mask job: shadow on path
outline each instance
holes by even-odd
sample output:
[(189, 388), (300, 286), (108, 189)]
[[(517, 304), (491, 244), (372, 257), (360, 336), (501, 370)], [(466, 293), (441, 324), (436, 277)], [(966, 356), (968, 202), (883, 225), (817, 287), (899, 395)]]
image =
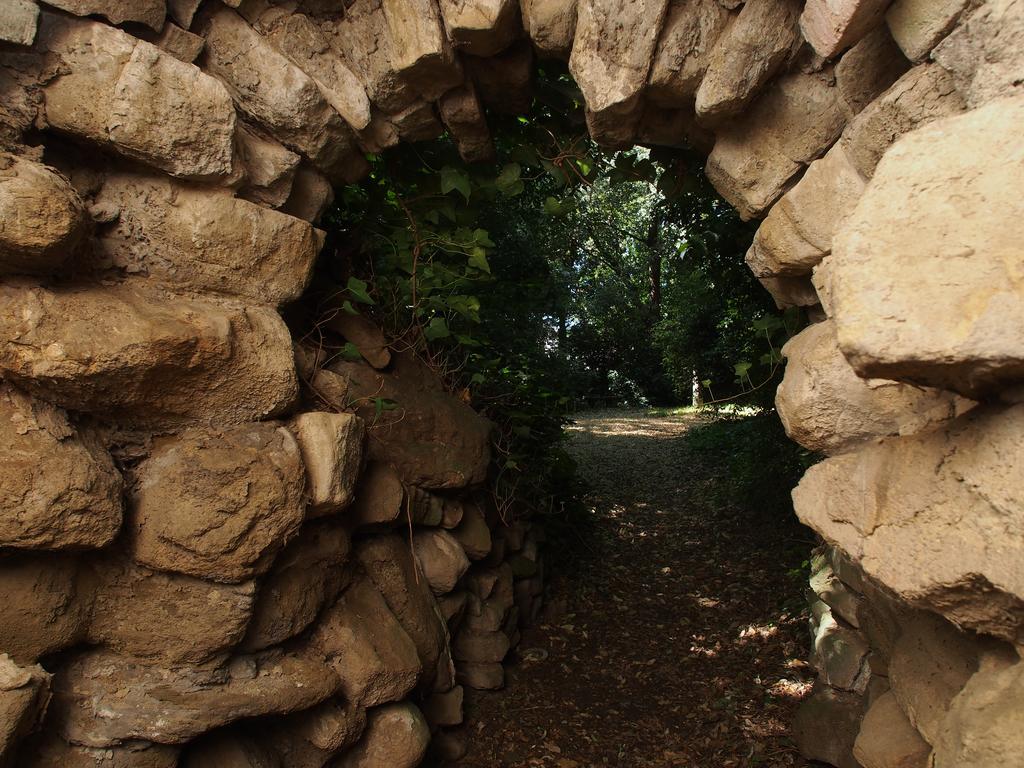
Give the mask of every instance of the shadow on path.
[[(586, 485), (587, 524), (551, 534), (546, 559), (555, 568), (542, 625), (525, 631), (503, 692), (467, 695), (466, 737), (471, 752), (457, 764), (463, 768), (620, 766), (624, 768), (711, 768), (803, 765), (786, 733), (796, 706), (811, 684), (805, 657), (807, 641), (801, 566), (813, 541), (789, 514), (734, 503), (729, 488), (733, 478), (704, 440), (694, 440), (712, 419), (692, 414), (653, 418), (638, 410), (583, 413), (571, 429), (571, 449)], [(729, 450), (733, 422), (712, 424), (719, 450)]]

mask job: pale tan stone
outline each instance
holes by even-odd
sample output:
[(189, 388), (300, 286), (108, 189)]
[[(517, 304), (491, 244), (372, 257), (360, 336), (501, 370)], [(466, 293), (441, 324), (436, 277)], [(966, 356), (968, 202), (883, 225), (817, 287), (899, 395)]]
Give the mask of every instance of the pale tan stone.
[(201, 36), (191, 33), (168, 21), (160, 33), (151, 39), (153, 43), (166, 52), (183, 62), (188, 63), (194, 62), (201, 52), (205, 42)]
[(298, 167), (301, 160), (300, 156), (286, 148), (266, 133), (240, 122), (236, 135), (238, 159), (244, 169), (245, 179), (239, 190), (239, 196), (256, 203), (275, 208), (282, 208), (291, 195)]
[(34, 42), (38, 26), (39, 8), (34, 0), (8, 0), (3, 12), (0, 16), (0, 41), (11, 43), (15, 45), (30, 46)]
[(577, 0), (520, 0), (520, 4), (523, 27), (541, 57), (567, 60), (570, 54), (575, 33), (577, 10)]
[(406, 493), (401, 481), (395, 470), (385, 463), (370, 461), (360, 478), (354, 492), (356, 498), (344, 517), (354, 526), (379, 525), (389, 525), (395, 522), (403, 512)]
[(442, 595), (452, 591), (469, 567), (469, 561), (461, 545), (448, 531), (435, 529), (417, 531), (413, 536), (413, 549), (423, 574), (435, 595)]
[(334, 193), (330, 182), (320, 173), (310, 166), (303, 164), (297, 168), (288, 198), (279, 208), (282, 212), (310, 222), (316, 224), (322, 215), (334, 200)]
[(117, 25), (127, 22), (141, 23), (159, 32), (164, 24), (166, 12), (166, 0), (48, 0), (47, 4), (79, 16), (100, 15)]
[(449, 37), (457, 49), (476, 56), (492, 56), (510, 45), (521, 31), (518, 0), (439, 0), (438, 5)]
[(927, 768), (931, 749), (905, 715), (892, 692), (887, 692), (878, 698), (866, 712), (854, 748), (854, 755), (864, 768)]
[(848, 118), (854, 117), (895, 83), (911, 66), (893, 39), (886, 26), (881, 25), (869, 33), (846, 53), (835, 65), (836, 84)]
[(38, 727), (46, 710), (48, 701), (51, 675), (40, 666), (24, 667), (18, 665), (5, 653), (0, 653), (0, 763), (14, 766), (18, 742)]
[(308, 516), (315, 517), (337, 513), (352, 502), (354, 488), (362, 467), (364, 428), (362, 420), (349, 413), (312, 412), (299, 415), (290, 422), (290, 427), (298, 442), (306, 472), (309, 503)]
[(970, 0), (896, 0), (886, 14), (886, 21), (896, 41), (909, 59), (913, 61), (923, 60), (937, 43), (951, 31), (960, 16), (970, 5)]
[(808, 0), (800, 17), (800, 28), (803, 36), (821, 57), (830, 58), (856, 43), (875, 27), (881, 24), (891, 0)]
[(859, 728), (863, 705), (860, 695), (833, 689), (820, 681), (815, 683), (811, 693), (800, 705), (793, 722), (793, 738), (804, 757), (820, 761), (839, 768), (862, 768), (853, 756), (853, 747)]
[(412, 768), (419, 765), (425, 754), (430, 740), (430, 732), (427, 723), (419, 709), (412, 703), (405, 702), (398, 704), (391, 704), (371, 710), (368, 714), (366, 730), (362, 738), (351, 750), (340, 757), (336, 764), (337, 768)]
[(646, 95), (651, 101), (666, 107), (692, 107), (697, 91), (708, 67), (712, 48), (728, 26), (730, 15), (716, 0), (670, 0), (667, 13), (652, 64)]
[(974, 399), (1024, 379), (1024, 337), (1015, 331), (1024, 326), (1024, 307), (1017, 284), (1024, 265), (1024, 253), (1019, 246), (1024, 234), (1024, 201), (1017, 192), (1017, 181), (1024, 176), (1024, 147), (1019, 140), (1019, 128), (1024, 120), (1024, 96), (996, 101), (964, 115), (934, 122), (904, 137), (886, 153), (861, 201), (836, 238), (830, 266), (832, 302), (841, 349), (859, 375), (902, 380), (954, 390)]
[(423, 98), (429, 101), (435, 100), (462, 81), (462, 70), (445, 34), (439, 10), (434, 0), (379, 0), (391, 38), (390, 56), (392, 65), (402, 78)]

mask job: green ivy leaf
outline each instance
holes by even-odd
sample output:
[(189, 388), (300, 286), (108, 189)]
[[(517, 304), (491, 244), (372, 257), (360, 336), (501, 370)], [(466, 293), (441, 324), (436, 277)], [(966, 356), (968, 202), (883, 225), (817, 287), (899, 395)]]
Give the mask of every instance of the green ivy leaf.
[(354, 300), (360, 303), (372, 305), (376, 303), (373, 298), (368, 294), (366, 282), (354, 277), (350, 277), (347, 282), (347, 290), (352, 296)]
[(734, 370), (736, 375), (742, 379), (747, 375), (753, 364), (749, 362), (742, 362), (734, 365)]
[(495, 184), (498, 190), (505, 193), (519, 183), (521, 178), (521, 166), (517, 163), (514, 162), (505, 164), (501, 171), (495, 180)]
[(353, 306), (350, 300), (345, 300), (342, 306), (342, 310), (348, 314), (353, 315), (357, 315), (360, 313)]
[(487, 258), (486, 251), (482, 248), (478, 246), (472, 249), (468, 261), (469, 265), (474, 267), (489, 274), (491, 270)]
[(446, 321), (443, 317), (435, 316), (430, 322), (424, 330), (424, 335), (428, 341), (432, 341), (443, 338), (448, 338), (451, 334)]
[(473, 238), (477, 245), (488, 248), (492, 248), (495, 247), (495, 243), (490, 239), (489, 234), (485, 229), (478, 228), (473, 231)]
[(340, 353), (344, 359), (350, 361), (362, 361), (362, 356), (357, 346), (351, 342), (346, 342)]
[(458, 190), (468, 203), (471, 193), (471, 184), (468, 175), (456, 169), (446, 165), (441, 171), (441, 190), (443, 194), (447, 194), (453, 190)]
[(387, 411), (396, 409), (398, 405), (396, 401), (381, 397), (374, 397), (373, 400), (375, 408), (375, 416), (379, 417), (383, 411)]

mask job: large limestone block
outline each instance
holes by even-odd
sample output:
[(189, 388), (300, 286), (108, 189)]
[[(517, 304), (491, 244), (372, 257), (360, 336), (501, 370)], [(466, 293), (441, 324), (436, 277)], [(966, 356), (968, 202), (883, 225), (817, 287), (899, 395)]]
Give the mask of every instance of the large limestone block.
[(303, 631), (312, 624), (323, 609), (334, 602), (351, 576), (345, 566), (348, 561), (351, 545), (349, 532), (335, 520), (306, 526), (275, 560), (273, 568), (261, 582), (253, 615), (240, 648), (247, 651), (255, 651), (279, 644)]
[(695, 104), (698, 115), (707, 121), (717, 122), (740, 113), (766, 82), (781, 70), (799, 40), (798, 22), (801, 4), (798, 0), (748, 0), (730, 27), (719, 39), (712, 51), (705, 75), (697, 91)]
[(338, 768), (414, 768), (421, 763), (430, 741), (430, 732), (426, 721), (419, 709), (412, 703), (405, 702), (398, 704), (390, 704), (368, 712), (366, 730), (361, 740), (335, 763)]
[(1024, 754), (1024, 703), (1020, 694), (1024, 687), (1024, 663), (986, 665), (969, 680), (963, 690), (953, 701), (935, 745), (934, 768), (995, 768), (1012, 765)]
[(797, 516), (831, 543), (843, 549), (864, 572), (910, 602), (942, 614), (959, 625), (1012, 640), (1021, 637), (1024, 626), (1024, 574), (1019, 566), (1019, 552), (1024, 543), (1024, 520), (1021, 516), (1020, 460), (1024, 457), (1024, 405), (1007, 408), (976, 408), (939, 430), (901, 438), (890, 438), (850, 454), (833, 457), (810, 468), (793, 494)]
[(467, 73), (474, 84), (481, 102), (489, 109), (499, 114), (512, 115), (523, 115), (529, 112), (532, 104), (533, 48), (526, 40), (515, 43), (506, 50), (492, 57), (475, 57), (467, 55), (463, 57)]
[(895, 140), (918, 127), (937, 119), (958, 114), (964, 111), (964, 101), (957, 91), (952, 77), (940, 66), (928, 64), (914, 67), (899, 78), (896, 82), (852, 120), (842, 135), (841, 143), (852, 164), (864, 178), (871, 178), (880, 159)]
[(83, 202), (67, 180), (51, 169), (28, 159), (0, 153), (0, 273), (35, 273), (56, 271), (73, 259), (90, 229), (90, 222)]
[(33, 555), (11, 554), (0, 559), (0, 648), (20, 664), (30, 664), (42, 657), (75, 645), (84, 639), (92, 607), (91, 589), (79, 581), (80, 566), (76, 557), (63, 555)]
[(568, 59), (574, 39), (577, 16), (577, 0), (520, 0), (522, 23), (524, 29), (542, 58)]
[(463, 722), (463, 711), (464, 689), (459, 685), (447, 692), (432, 694), (425, 702), (423, 706), (423, 714), (432, 728), (441, 727), (453, 727), (459, 725)]
[(858, 615), (862, 598), (848, 587), (837, 575), (831, 563), (836, 559), (837, 550), (828, 547), (829, 551), (816, 554), (811, 561), (812, 574), (809, 583), (812, 592), (827, 605), (834, 616), (855, 628), (860, 628)]
[(299, 298), (308, 283), (325, 234), (300, 219), (234, 197), (226, 190), (209, 190), (162, 177), (118, 174), (108, 177), (98, 199), (120, 210), (116, 224), (101, 234), (101, 247), (114, 265), (132, 272), (144, 271), (172, 286), (244, 296), (265, 303), (279, 304)]
[(10, 386), (0, 386), (0, 546), (22, 549), (98, 548), (110, 543), (119, 532), (122, 516), (122, 479), (109, 454), (95, 439), (80, 436), (68, 421), (64, 413), (50, 404), (34, 399)]
[(886, 21), (894, 38), (909, 59), (913, 61), (923, 60), (937, 43), (952, 30), (960, 16), (971, 4), (971, 0), (896, 0), (889, 9), (886, 15)]
[(493, 545), (492, 533), (487, 523), (479, 504), (467, 500), (463, 505), (463, 513), (461, 521), (453, 530), (453, 534), (470, 559), (475, 560), (483, 559), (491, 553)]
[(951, 73), (957, 87), (969, 106), (976, 107), (994, 98), (1019, 93), (1024, 82), (1024, 58), (1019, 54), (1024, 47), (1024, 11), (1019, 0), (989, 0), (976, 10), (933, 50), (932, 59)]
[(166, 0), (53, 0), (47, 4), (78, 16), (101, 15), (116, 25), (132, 22), (143, 24), (158, 32), (163, 28), (167, 11)]
[(730, 14), (715, 0), (670, 0), (669, 6), (652, 64), (646, 95), (652, 102), (667, 107), (692, 107), (699, 86), (708, 68), (713, 47), (728, 25)]
[(435, 595), (441, 595), (451, 592), (469, 567), (469, 561), (461, 545), (448, 531), (439, 529), (417, 531), (413, 537), (413, 545), (417, 561), (426, 579)]
[(59, 57), (61, 74), (44, 87), (46, 121), (51, 127), (99, 144), (175, 176), (199, 180), (224, 178), (233, 174), (233, 141), (235, 114), (231, 99), (223, 85), (194, 66), (181, 61), (155, 46), (101, 23), (43, 13), (39, 45)]
[(34, 0), (8, 0), (4, 12), (0, 17), (0, 41), (17, 45), (30, 46), (34, 42), (38, 27), (39, 8)]
[(460, 662), (457, 671), (457, 678), (461, 685), (477, 690), (500, 690), (504, 685), (505, 681), (503, 664), (495, 662), (476, 663), (472, 662)]
[(132, 492), (131, 553), (137, 561), (152, 568), (224, 582), (240, 582), (268, 571), (277, 552), (295, 535), (304, 517), (304, 473), (298, 444), (286, 428), (270, 423), (254, 423), (216, 430), (197, 427), (157, 441), (150, 456), (135, 470)]
[(365, 431), (362, 419), (349, 413), (309, 412), (296, 417), (288, 424), (298, 443), (306, 471), (309, 504), (308, 515), (314, 517), (338, 513), (353, 501), (354, 488), (362, 467), (363, 447)]
[(310, 642), (323, 653), (341, 681), (340, 690), (346, 701), (361, 707), (370, 707), (404, 699), (416, 685), (422, 671), (415, 644), (398, 621), (376, 587), (364, 576), (360, 574), (345, 591), (334, 605), (327, 610), (313, 631)]
[(885, 25), (876, 28), (849, 50), (835, 66), (836, 82), (848, 117), (852, 118), (895, 83), (911, 66), (893, 39)]
[(824, 153), (842, 132), (846, 119), (836, 87), (824, 74), (804, 74), (798, 72), (781, 77), (753, 106), (743, 121), (738, 121), (720, 132), (706, 167), (708, 177), (721, 195), (731, 202), (745, 220), (760, 216), (784, 193), (791, 180), (807, 164)]
[(831, 263), (831, 298), (841, 349), (859, 375), (903, 380), (955, 390), (971, 398), (986, 395), (1024, 380), (1024, 304), (1018, 282), (1024, 263), (1024, 200), (1017, 192), (1024, 170), (1024, 147), (1018, 134), (1024, 119), (1024, 96), (994, 101), (964, 115), (934, 122), (904, 137), (885, 154), (867, 191), (835, 240)]
[(387, 464), (371, 461), (360, 478), (355, 490), (355, 499), (344, 518), (355, 527), (373, 525), (390, 525), (397, 520), (405, 508), (406, 491), (397, 473)]
[[(437, 376), (410, 353), (394, 354), (390, 372), (379, 372), (363, 362), (333, 362), (330, 369), (348, 380), (348, 399), (356, 404), (356, 413), (367, 423), (371, 438), (368, 444), (368, 458), (391, 464), (405, 483), (428, 489), (457, 488), (483, 482), (490, 457), (489, 438), (492, 424), (446, 391)], [(378, 397), (395, 401), (396, 409), (377, 415), (373, 399)]]
[(271, 208), (281, 208), (291, 195), (301, 158), (264, 132), (240, 122), (237, 133), (238, 157), (245, 171), (245, 181), (237, 192), (240, 197)]
[(307, 710), (271, 721), (255, 735), (258, 741), (266, 746), (279, 757), (282, 768), (321, 768), (329, 763), (331, 759), (355, 743), (361, 736), (366, 726), (366, 713), (363, 708), (334, 699)]
[(99, 768), (178, 768), (179, 747), (163, 745), (140, 741), (134, 741), (122, 746), (95, 748), (68, 743), (55, 732), (50, 731), (31, 741), (19, 755), (19, 768)]
[(323, 174), (308, 165), (301, 164), (296, 171), (289, 196), (280, 209), (283, 212), (315, 224), (334, 199), (333, 187)]
[(476, 631), (466, 624), (455, 637), (452, 646), (453, 656), (460, 662), (467, 662), (480, 664), (501, 662), (508, 653), (510, 646), (509, 638), (503, 631)]
[(462, 70), (444, 31), (440, 12), (434, 0), (380, 0), (391, 40), (390, 55), (392, 64), (401, 77), (424, 99), (433, 101), (462, 81)]
[(33, 283), (12, 280), (0, 285), (0, 340), (0, 370), (7, 379), (55, 403), (103, 415), (118, 422), (163, 425), (193, 421), (237, 423), (272, 416), (287, 408), (298, 394), (290, 336), (281, 318), (272, 309), (170, 295), (136, 280), (109, 286), (69, 286), (50, 289)]
[(861, 768), (852, 751), (859, 728), (863, 705), (859, 695), (833, 689), (819, 681), (814, 687), (810, 696), (802, 702), (795, 716), (793, 726), (793, 737), (803, 757), (820, 761), (839, 768)]
[(189, 667), (164, 668), (137, 664), (131, 659), (104, 651), (87, 651), (70, 662), (55, 679), (51, 708), (64, 737), (73, 743), (95, 747), (115, 746), (125, 741), (138, 739), (166, 744), (182, 744), (205, 732), (237, 720), (271, 714), (287, 714), (312, 707), (333, 695), (338, 689), (338, 677), (320, 660), (279, 652), (237, 657), (226, 667), (212, 670)]
[(790, 340), (782, 350), (788, 361), (784, 378), (776, 393), (776, 406), (788, 436), (808, 449), (831, 455), (851, 450), (866, 442), (882, 437), (912, 434), (956, 416), (957, 398), (950, 393), (885, 380), (859, 378), (842, 355), (837, 340), (834, 320), (828, 320), (812, 325)]
[(159, 35), (154, 35), (151, 40), (155, 45), (176, 58), (186, 63), (193, 63), (198, 57), (205, 43), (203, 38), (185, 30), (170, 22), (166, 22)]
[(927, 768), (931, 747), (925, 742), (901, 709), (892, 691), (880, 695), (866, 712), (854, 746), (854, 755), (864, 768)]
[(829, 59), (857, 42), (882, 21), (891, 0), (808, 0), (800, 17), (800, 28), (804, 38), (821, 57)]
[(836, 619), (826, 606), (813, 633), (812, 662), (819, 672), (819, 679), (836, 689), (860, 693), (865, 690), (870, 676), (867, 659), (870, 648), (864, 636), (857, 630)]
[(482, 162), (493, 160), (495, 155), (495, 148), (482, 106), (472, 83), (467, 83), (445, 94), (439, 102), (439, 110), (443, 121), (454, 141), (461, 157), (467, 163)]
[(798, 182), (771, 208), (757, 232), (753, 243), (746, 256), (746, 262), (757, 277), (806, 276), (831, 251), (834, 235), (852, 213), (867, 183), (853, 166), (842, 144), (836, 144), (821, 158), (812, 162)]
[(599, 142), (615, 144), (629, 143), (642, 111), (642, 96), (668, 4), (667, 0), (579, 0), (575, 38), (569, 63), (569, 69), (582, 91), (586, 104), (590, 134)]
[(439, 0), (438, 5), (449, 37), (457, 49), (476, 56), (492, 56), (505, 48), (521, 33), (518, 0)]
[(303, 155), (333, 180), (349, 182), (360, 177), (365, 167), (357, 156), (350, 128), (328, 102), (313, 78), (297, 67), (266, 38), (253, 29), (232, 9), (220, 6), (205, 13), (198, 26), (207, 39), (203, 58), (205, 69), (223, 82), (241, 111), (263, 126), (280, 142)]
[(0, 764), (14, 766), (17, 744), (38, 726), (42, 719), (49, 701), (50, 675), (41, 666), (23, 667), (18, 665), (5, 653), (0, 653)]

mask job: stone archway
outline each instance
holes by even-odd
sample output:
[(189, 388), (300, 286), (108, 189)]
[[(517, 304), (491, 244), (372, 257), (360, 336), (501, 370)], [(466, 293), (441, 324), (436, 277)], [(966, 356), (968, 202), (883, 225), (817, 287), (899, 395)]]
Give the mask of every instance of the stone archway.
[[(794, 494), (799, 515), (829, 542), (812, 577), (817, 688), (797, 727), (806, 754), (835, 764), (959, 766), (1009, 764), (1020, 751), (1024, 509), (1020, 480), (1024, 419), (1019, 403), (1024, 372), (1021, 213), (1024, 8), (1015, 0), (846, 0), (579, 0), (367, 0), (270, 4), (259, 0), (11, 0), (0, 15), (0, 140), (1, 435), (0, 638), (4, 676), (0, 756), (19, 765), (175, 766), (180, 746), (241, 718), (264, 717), (258, 738), (219, 731), (200, 752), (215, 764), (263, 749), (294, 765), (414, 765), (430, 727), (406, 697), (415, 689), (429, 701), (433, 727), (458, 706), (452, 657), (465, 684), (491, 686), (514, 628), (503, 624), (510, 605), (534, 609), (539, 575), (513, 580), (506, 555), (537, 552), (527, 529), (494, 529), (469, 492), (486, 461), (486, 426), (403, 360), (379, 359), (366, 386), (409, 387), (440, 420), (412, 419), (365, 467), (359, 417), (322, 408), (301, 385), (321, 376), (318, 391), (364, 385), (296, 352), (277, 307), (303, 294), (323, 237), (314, 225), (336, 186), (365, 173), (363, 153), (449, 131), (467, 161), (489, 156), (486, 111), (528, 109), (534, 56), (566, 58), (587, 102), (589, 130), (602, 143), (690, 144), (708, 152), (707, 175), (744, 217), (764, 217), (747, 262), (780, 304), (807, 306), (820, 321), (792, 341), (778, 408), (793, 438), (832, 457), (810, 471)], [(429, 585), (414, 578), (412, 556), (396, 535), (368, 537), (349, 555), (351, 528), (394, 522), (404, 506), (420, 528), (413, 541)], [(478, 620), (447, 638), (467, 600)]]

